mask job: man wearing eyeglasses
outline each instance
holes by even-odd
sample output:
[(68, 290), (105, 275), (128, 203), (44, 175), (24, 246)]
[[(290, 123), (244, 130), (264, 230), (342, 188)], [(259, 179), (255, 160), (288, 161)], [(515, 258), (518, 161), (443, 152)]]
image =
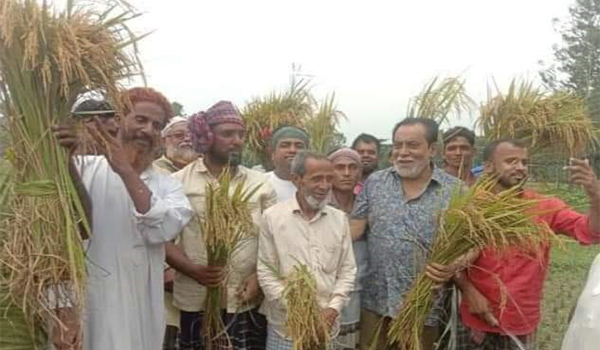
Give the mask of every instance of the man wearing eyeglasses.
[(198, 158), (199, 155), (193, 150), (190, 132), (188, 128), (188, 119), (178, 116), (173, 118), (169, 124), (162, 130), (162, 138), (165, 149), (164, 155), (155, 161), (154, 166), (169, 173), (173, 173), (181, 169), (191, 162)]
[[(187, 118), (176, 116), (166, 125), (161, 134), (163, 144), (165, 151), (163, 155), (153, 163), (155, 168), (165, 173), (171, 174), (181, 169), (199, 157), (193, 148)], [(175, 270), (165, 263), (164, 279), (165, 299), (166, 327), (163, 350), (172, 350), (176, 349), (178, 335), (180, 326), (180, 312), (173, 304), (173, 282), (175, 274)]]

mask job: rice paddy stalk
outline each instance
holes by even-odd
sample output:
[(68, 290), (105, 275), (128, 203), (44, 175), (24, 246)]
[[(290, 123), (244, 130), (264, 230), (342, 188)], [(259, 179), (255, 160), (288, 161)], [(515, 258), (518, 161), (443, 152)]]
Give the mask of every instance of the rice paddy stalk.
[(439, 124), (447, 122), (450, 115), (453, 114), (460, 117), (463, 113), (469, 113), (475, 106), (475, 101), (467, 94), (465, 86), (465, 81), (459, 77), (452, 77), (441, 79), (435, 76), (423, 89), (418, 95), (409, 101), (407, 113), (407, 117), (419, 117), (433, 119)]
[[(539, 214), (534, 211), (538, 200), (522, 199), (519, 187), (493, 194), (492, 189), (496, 183), (495, 179), (482, 178), (464, 194), (458, 190), (453, 196), (448, 208), (441, 215), (439, 228), (428, 261), (446, 265), (453, 263), (460, 257), (474, 249), (492, 248), (500, 254), (508, 248), (518, 247), (536, 259), (541, 259), (544, 248), (554, 239), (554, 235), (547, 225), (535, 222), (534, 217)], [(395, 319), (391, 322), (388, 337), (390, 349), (411, 350), (421, 350), (421, 340), (425, 321), (435, 302), (434, 282), (423, 271), (418, 276), (401, 302), (401, 307)]]
[[(25, 322), (30, 334), (40, 334), (40, 329), (53, 314), (47, 293), (48, 289), (66, 280), (71, 282), (74, 293), (71, 302), (80, 312), (84, 303), (85, 269), (84, 253), (81, 243), (81, 227), (88, 235), (90, 230), (82, 204), (68, 170), (68, 153), (57, 144), (50, 126), (69, 122), (71, 107), (80, 94), (90, 91), (101, 91), (116, 101), (120, 88), (119, 81), (136, 73), (136, 53), (128, 49), (137, 40), (125, 28), (125, 23), (138, 15), (112, 1), (102, 9), (102, 2), (80, 4), (71, 0), (64, 11), (55, 10), (50, 5), (33, 0), (2, 0), (0, 4), (0, 101), (7, 120), (6, 126), (9, 136), (9, 160), (11, 164), (11, 194), (3, 207), (0, 230), (4, 240), (0, 248), (0, 284), (8, 297), (2, 304), (19, 308), (18, 312), (3, 313), (1, 322), (12, 322), (14, 329), (24, 329), (15, 323)], [(9, 338), (3, 329), (3, 348), (10, 347), (4, 340)], [(31, 349), (43, 348), (46, 344), (35, 344)]]
[(287, 313), (286, 326), (289, 334), (293, 340), (294, 350), (329, 350), (332, 341), (327, 323), (323, 318), (321, 314), (317, 299), (317, 290), (316, 279), (307, 266), (302, 264), (294, 265), (293, 271), (285, 278), (285, 288), (283, 294), (287, 307)]
[(559, 155), (575, 157), (581, 154), (589, 146), (596, 147), (598, 140), (598, 131), (593, 125), (584, 99), (570, 92), (562, 91), (550, 93), (536, 87), (530, 82), (513, 80), (506, 93), (502, 93), (497, 87), (495, 92), (488, 92), (488, 102), (481, 107), (481, 114), (477, 124), (488, 140), (494, 140), (506, 138), (517, 138), (528, 142), (532, 152), (537, 153), (541, 151)]
[[(220, 176), (217, 183), (207, 183), (206, 188), (206, 204), (204, 217), (200, 218), (203, 238), (207, 253), (207, 265), (212, 266), (219, 266), (227, 268), (231, 258), (244, 240), (248, 239), (254, 225), (248, 205), (248, 201), (259, 189), (260, 185), (245, 190), (245, 182), (240, 182), (236, 185), (232, 186), (232, 176), (228, 168)], [(232, 349), (232, 345), (227, 335), (222, 319), (222, 310), (226, 304), (226, 280), (222, 285), (215, 287), (207, 287), (204, 312), (203, 331), (206, 349)]]

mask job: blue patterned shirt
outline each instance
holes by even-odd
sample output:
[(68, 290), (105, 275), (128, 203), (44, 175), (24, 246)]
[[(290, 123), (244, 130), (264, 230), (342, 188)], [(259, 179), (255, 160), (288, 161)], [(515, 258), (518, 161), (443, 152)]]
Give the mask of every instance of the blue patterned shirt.
[[(454, 189), (461, 184), (458, 179), (435, 167), (430, 181), (421, 195), (408, 201), (404, 195), (400, 177), (393, 167), (376, 172), (369, 176), (357, 201), (351, 217), (361, 219), (367, 219), (369, 227), (368, 238), (368, 257), (369, 261), (368, 272), (364, 278), (362, 296), (362, 307), (383, 316), (395, 317), (404, 293), (407, 293), (414, 279), (423, 268), (437, 230), (437, 221), (440, 211), (446, 209)], [(426, 321), (426, 325), (435, 326), (439, 315), (439, 301)]]

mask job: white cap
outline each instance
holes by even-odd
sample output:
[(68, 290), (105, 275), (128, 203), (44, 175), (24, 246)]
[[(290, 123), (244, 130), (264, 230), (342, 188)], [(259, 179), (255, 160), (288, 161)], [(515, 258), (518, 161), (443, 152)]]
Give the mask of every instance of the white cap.
[(169, 129), (175, 125), (183, 122), (188, 123), (188, 119), (184, 117), (178, 116), (176, 116), (170, 119), (170, 120), (167, 124), (163, 129), (161, 133), (162, 138), (163, 137), (166, 137), (166, 134)]

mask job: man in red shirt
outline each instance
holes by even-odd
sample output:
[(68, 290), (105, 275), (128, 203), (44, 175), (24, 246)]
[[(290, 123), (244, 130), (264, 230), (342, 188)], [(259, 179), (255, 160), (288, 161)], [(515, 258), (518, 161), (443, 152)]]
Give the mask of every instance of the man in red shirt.
[[(453, 278), (463, 293), (460, 311), (462, 323), (471, 332), (465, 332), (469, 339), (459, 339), (460, 348), (467, 350), (537, 350), (535, 339), (536, 330), (540, 322), (540, 313), (543, 287), (549, 262), (549, 246), (547, 246), (540, 261), (515, 248), (500, 256), (489, 249), (485, 249), (475, 256), (472, 263), (465, 273)], [(557, 198), (545, 197), (529, 189), (523, 189), (523, 198), (540, 198), (536, 211), (542, 213), (535, 220), (546, 223), (554, 232), (566, 235), (585, 245), (589, 244), (600, 243), (600, 182), (589, 164), (588, 160), (571, 159), (569, 166), (564, 168), (570, 172), (570, 182), (582, 186), (588, 196), (590, 207), (589, 215), (579, 214)], [(499, 177), (495, 191), (501, 191), (517, 186), (523, 186), (527, 179), (529, 156), (525, 144), (516, 140), (501, 140), (489, 144), (484, 151), (485, 173)], [(433, 264), (428, 269), (429, 276), (441, 282), (443, 274), (435, 273), (448, 268)]]

